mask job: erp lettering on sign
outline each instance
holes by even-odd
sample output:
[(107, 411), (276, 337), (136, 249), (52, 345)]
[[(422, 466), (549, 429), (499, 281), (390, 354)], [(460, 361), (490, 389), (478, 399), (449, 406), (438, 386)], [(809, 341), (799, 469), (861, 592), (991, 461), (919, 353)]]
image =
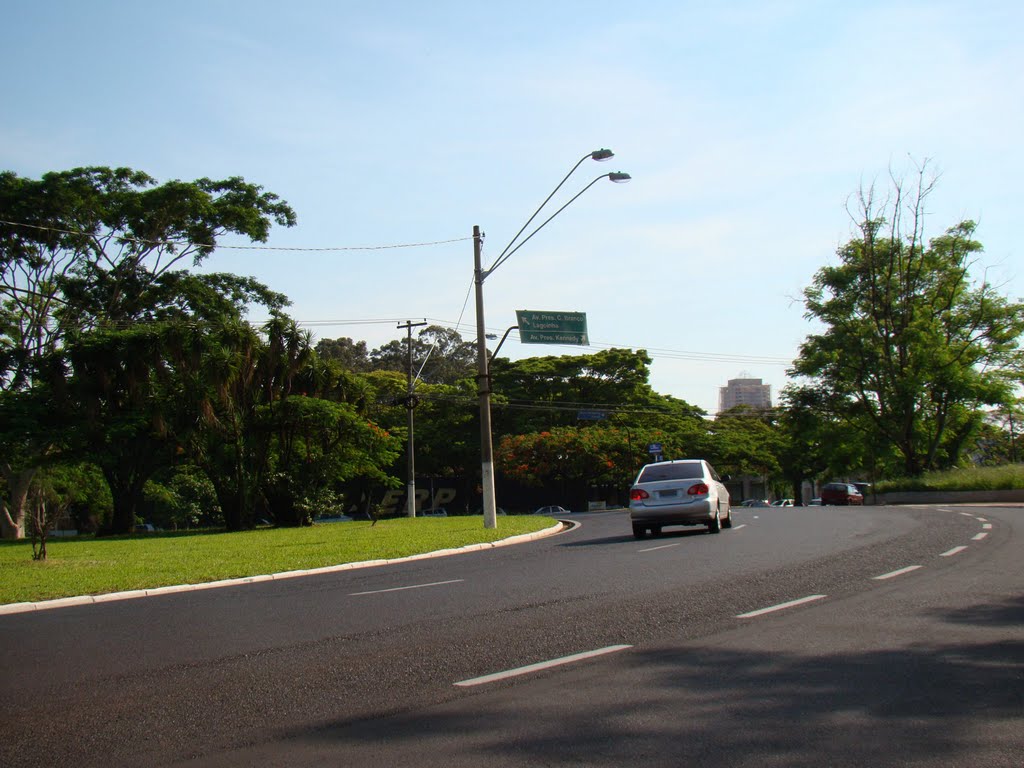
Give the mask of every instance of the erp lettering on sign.
[[(457, 497), (458, 493), (455, 487), (442, 486), (436, 485), (432, 488), (426, 486), (429, 481), (424, 482), (424, 486), (418, 484), (423, 481), (417, 480), (416, 507), (417, 511), (450, 506)], [(389, 517), (404, 513), (406, 493), (405, 488), (399, 489), (390, 489), (385, 492), (380, 503), (380, 513), (384, 516)]]

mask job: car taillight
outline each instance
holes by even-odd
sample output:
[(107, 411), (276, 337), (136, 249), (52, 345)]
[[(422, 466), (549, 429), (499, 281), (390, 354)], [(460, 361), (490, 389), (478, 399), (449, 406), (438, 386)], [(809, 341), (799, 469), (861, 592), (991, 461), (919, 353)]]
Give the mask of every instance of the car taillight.
[(688, 489), (688, 495), (705, 495), (709, 493), (709, 486), (705, 483), (701, 482), (696, 484), (695, 484)]
[(630, 492), (630, 501), (638, 501), (643, 500), (649, 498), (649, 494), (645, 490), (638, 488), (633, 488)]

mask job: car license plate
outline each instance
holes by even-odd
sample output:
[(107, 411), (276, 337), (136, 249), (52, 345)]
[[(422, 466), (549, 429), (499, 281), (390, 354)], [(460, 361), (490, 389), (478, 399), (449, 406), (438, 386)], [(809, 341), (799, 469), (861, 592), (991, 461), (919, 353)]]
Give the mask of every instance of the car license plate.
[(659, 492), (659, 497), (662, 498), (673, 497), (677, 496), (677, 489), (672, 489), (670, 490), (663, 490)]

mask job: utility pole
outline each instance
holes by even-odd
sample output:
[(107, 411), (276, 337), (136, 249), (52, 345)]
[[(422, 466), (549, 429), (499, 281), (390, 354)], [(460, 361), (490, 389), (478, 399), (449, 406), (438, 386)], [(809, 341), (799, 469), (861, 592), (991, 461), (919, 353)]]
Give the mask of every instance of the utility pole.
[(407, 493), (406, 516), (412, 518), (416, 517), (414, 445), (414, 414), (415, 402), (412, 367), (412, 328), (427, 325), (425, 320), (416, 324), (408, 320), (405, 324), (398, 324), (398, 329), (407, 329), (407, 394), (406, 398), (408, 435), (407, 446)]
[(477, 347), (478, 369), (477, 380), (480, 416), (481, 444), (481, 485), (484, 525), (485, 529), (493, 529), (497, 528), (495, 485), (493, 468), (490, 400), (491, 388), (484, 319), (483, 283), (488, 273), (482, 269), (482, 235), (479, 226), (473, 226), (474, 254), (474, 277), (476, 297)]

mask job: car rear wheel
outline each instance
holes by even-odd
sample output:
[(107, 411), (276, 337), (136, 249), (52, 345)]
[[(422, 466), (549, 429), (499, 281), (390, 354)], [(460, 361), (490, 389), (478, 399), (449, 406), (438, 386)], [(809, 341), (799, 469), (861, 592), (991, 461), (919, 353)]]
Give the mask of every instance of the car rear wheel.
[(632, 527), (634, 537), (638, 539), (642, 539), (646, 537), (647, 533), (647, 529), (643, 526), (634, 524)]
[(722, 522), (722, 528), (733, 528), (733, 523), (731, 515), (731, 507), (727, 513), (726, 517)]
[(714, 514), (708, 525), (708, 532), (715, 534), (719, 533), (721, 529), (720, 509), (716, 506)]

